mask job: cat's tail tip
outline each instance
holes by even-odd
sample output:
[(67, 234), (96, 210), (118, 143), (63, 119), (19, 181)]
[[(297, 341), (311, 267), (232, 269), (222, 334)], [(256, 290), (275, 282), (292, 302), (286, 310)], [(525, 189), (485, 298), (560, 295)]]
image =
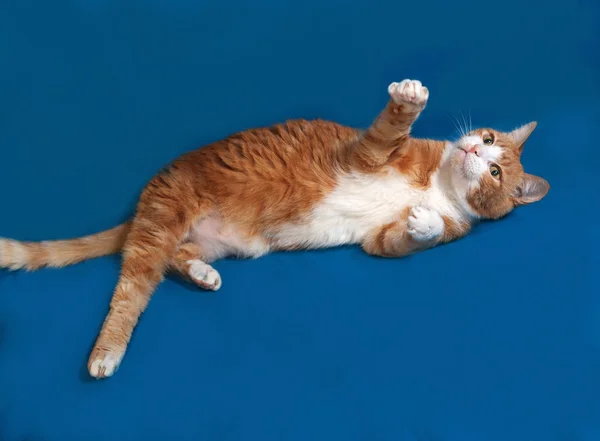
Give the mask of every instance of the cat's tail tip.
[(127, 222), (111, 229), (84, 237), (67, 240), (60, 240), (36, 242), (24, 242), (10, 239), (0, 238), (0, 268), (6, 268), (12, 270), (22, 269), (31, 271), (46, 267), (59, 268), (93, 258), (118, 253), (122, 248), (131, 225)]

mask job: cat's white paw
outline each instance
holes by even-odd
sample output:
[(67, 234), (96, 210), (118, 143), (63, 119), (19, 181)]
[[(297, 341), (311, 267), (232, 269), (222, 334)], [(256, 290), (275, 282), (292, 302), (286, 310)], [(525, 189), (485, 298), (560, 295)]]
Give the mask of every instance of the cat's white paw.
[(98, 379), (112, 376), (117, 369), (124, 355), (124, 351), (119, 352), (115, 351), (94, 350), (90, 358), (88, 369), (91, 376)]
[(222, 285), (220, 274), (211, 266), (198, 259), (187, 261), (189, 265), (188, 274), (196, 284), (205, 289), (215, 291), (219, 290)]
[(396, 104), (407, 104), (416, 107), (423, 107), (426, 105), (429, 95), (428, 89), (422, 85), (420, 81), (405, 79), (399, 83), (395, 82), (391, 83), (388, 88), (388, 92), (393, 100)]
[(422, 206), (416, 206), (411, 208), (407, 221), (407, 230), (414, 240), (422, 242), (429, 241), (437, 238), (443, 234), (444, 228), (444, 223), (443, 219), (438, 212)]

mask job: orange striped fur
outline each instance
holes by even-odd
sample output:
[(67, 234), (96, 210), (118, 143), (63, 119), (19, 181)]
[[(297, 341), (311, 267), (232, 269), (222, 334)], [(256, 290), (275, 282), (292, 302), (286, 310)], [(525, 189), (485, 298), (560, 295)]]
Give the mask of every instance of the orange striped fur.
[(220, 275), (209, 263), (225, 256), (258, 257), (274, 250), (292, 250), (358, 244), (369, 254), (387, 257), (400, 257), (455, 240), (467, 234), (479, 218), (498, 219), (517, 206), (537, 201), (544, 197), (550, 187), (545, 180), (525, 173), (520, 161), (523, 145), (535, 127), (534, 122), (508, 133), (481, 128), (464, 134), (456, 142), (415, 139), (410, 136), (411, 127), (427, 103), (429, 92), (419, 81), (405, 80), (389, 86), (390, 101), (367, 130), (362, 131), (326, 121), (295, 120), (269, 127), (248, 130), (182, 156), (153, 178), (141, 193), (135, 214), (129, 222), (104, 232), (77, 239), (32, 243), (0, 238), (0, 268), (35, 270), (44, 267), (59, 267), (122, 251), (122, 269), (104, 324), (90, 356), (88, 368), (92, 377), (103, 378), (113, 374), (121, 362), (134, 329), (152, 294), (167, 272), (179, 273), (204, 289), (217, 290), (223, 285)]

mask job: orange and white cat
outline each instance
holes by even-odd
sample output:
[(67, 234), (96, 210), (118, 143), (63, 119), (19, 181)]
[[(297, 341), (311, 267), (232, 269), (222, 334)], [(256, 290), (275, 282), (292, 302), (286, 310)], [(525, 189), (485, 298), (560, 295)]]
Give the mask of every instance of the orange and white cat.
[(390, 101), (370, 127), (361, 131), (331, 122), (296, 120), (266, 128), (248, 130), (182, 156), (151, 180), (141, 194), (135, 215), (130, 221), (107, 231), (77, 239), (34, 243), (0, 238), (0, 267), (33, 270), (44, 266), (58, 267), (121, 251), (123, 258), (121, 272), (107, 315), (90, 357), (88, 366), (91, 376), (98, 378), (111, 376), (121, 362), (134, 329), (154, 290), (168, 271), (181, 274), (202, 288), (217, 291), (222, 285), (221, 276), (209, 263), (227, 256), (255, 258), (275, 250), (298, 250), (360, 243), (365, 252), (377, 256), (400, 257), (463, 237), (478, 219), (499, 219), (519, 205), (541, 200), (550, 188), (544, 179), (525, 173), (519, 159), (525, 142), (537, 124), (529, 123), (509, 133), (488, 129), (478, 129), (464, 135), (456, 142), (410, 138), (410, 129), (427, 103), (429, 92), (419, 81), (405, 80), (388, 86)]

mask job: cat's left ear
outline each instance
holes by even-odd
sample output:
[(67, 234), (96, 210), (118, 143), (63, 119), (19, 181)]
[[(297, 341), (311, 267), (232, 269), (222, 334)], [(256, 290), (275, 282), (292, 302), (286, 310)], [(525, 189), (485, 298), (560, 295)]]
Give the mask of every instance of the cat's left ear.
[(508, 135), (515, 143), (517, 145), (519, 153), (522, 153), (524, 145), (527, 140), (536, 127), (538, 122), (533, 121), (518, 128), (510, 132)]
[(524, 173), (520, 182), (513, 195), (513, 200), (516, 205), (524, 205), (539, 201), (548, 193), (550, 186), (546, 180), (540, 177)]

